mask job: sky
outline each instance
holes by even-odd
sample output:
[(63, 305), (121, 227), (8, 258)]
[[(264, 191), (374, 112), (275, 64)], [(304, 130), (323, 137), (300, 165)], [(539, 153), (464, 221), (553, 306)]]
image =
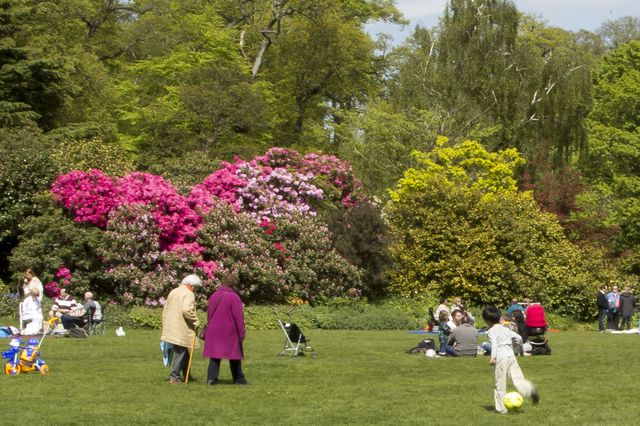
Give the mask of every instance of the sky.
[[(574, 31), (584, 29), (593, 31), (599, 27), (604, 21), (625, 16), (633, 16), (640, 17), (640, 0), (514, 0), (519, 11), (540, 16), (551, 26), (555, 26)], [(382, 32), (392, 34), (395, 43), (401, 43), (412, 31), (414, 27), (418, 24), (429, 28), (437, 24), (439, 18), (443, 13), (447, 0), (396, 0), (396, 6), (411, 23), (404, 28), (398, 25), (384, 24), (373, 24), (367, 25), (367, 31), (372, 35)]]

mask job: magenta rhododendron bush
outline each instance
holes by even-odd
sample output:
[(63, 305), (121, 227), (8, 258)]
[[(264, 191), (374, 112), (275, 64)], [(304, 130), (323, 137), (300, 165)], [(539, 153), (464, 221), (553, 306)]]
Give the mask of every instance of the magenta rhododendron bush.
[[(206, 286), (215, 287), (220, 272), (231, 271), (239, 272), (243, 281), (241, 292), (250, 302), (281, 302), (291, 298), (301, 298), (308, 301), (344, 294), (358, 295), (360, 272), (333, 250), (326, 237), (328, 230), (319, 220), (311, 220), (319, 210), (331, 205), (348, 209), (363, 200), (359, 183), (353, 176), (350, 165), (333, 156), (313, 154), (304, 155), (283, 148), (272, 148), (263, 155), (248, 161), (237, 159), (232, 163), (226, 163), (193, 188), (188, 195), (181, 195), (172, 184), (160, 176), (135, 171), (121, 178), (107, 176), (99, 170), (75, 171), (59, 176), (51, 188), (52, 196), (78, 224), (104, 229), (106, 243), (100, 250), (105, 278), (113, 284), (112, 291), (119, 300), (135, 304), (162, 305), (163, 298), (185, 273), (196, 271), (204, 280)], [(279, 231), (279, 223), (291, 232), (286, 235)], [(313, 244), (300, 244), (313, 234)]]

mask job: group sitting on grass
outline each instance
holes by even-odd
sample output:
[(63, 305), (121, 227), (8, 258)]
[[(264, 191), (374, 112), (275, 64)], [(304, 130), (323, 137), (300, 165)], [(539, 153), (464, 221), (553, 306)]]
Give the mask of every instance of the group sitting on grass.
[[(464, 307), (458, 297), (450, 314), (446, 304), (446, 299), (442, 299), (440, 305), (436, 310), (438, 317), (439, 348), (438, 352), (440, 356), (475, 356), (479, 354), (489, 354), (491, 350), (491, 342), (485, 342), (479, 346), (478, 341), (479, 332), (473, 325), (473, 317)], [(508, 328), (519, 336), (513, 343), (514, 354), (523, 356), (547, 354), (551, 353), (546, 337), (547, 324), (543, 306), (538, 303), (526, 303), (526, 307), (514, 300), (505, 315), (501, 315), (500, 324)]]

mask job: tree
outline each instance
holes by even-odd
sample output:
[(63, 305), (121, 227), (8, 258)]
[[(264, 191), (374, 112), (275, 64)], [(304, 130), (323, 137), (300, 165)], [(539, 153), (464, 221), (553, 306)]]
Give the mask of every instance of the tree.
[(4, 127), (21, 126), (36, 123), (44, 129), (49, 130), (54, 126), (56, 114), (64, 105), (69, 91), (64, 85), (69, 69), (64, 60), (38, 48), (25, 44), (22, 32), (22, 28), (28, 16), (27, 0), (2, 0), (0, 4), (0, 70), (0, 126)]
[(557, 28), (550, 28), (533, 18), (519, 13), (512, 1), (483, 1), (455, 0), (449, 2), (439, 26), (431, 32), (419, 27), (406, 47), (407, 53), (398, 64), (398, 73), (392, 84), (395, 105), (402, 110), (429, 109), (438, 120), (438, 132), (459, 141), (469, 137), (479, 140), (491, 150), (514, 146), (530, 160), (537, 156), (556, 169), (570, 163), (576, 154), (584, 154), (586, 147), (586, 130), (584, 122), (590, 103), (590, 85), (589, 66), (593, 61), (590, 46), (571, 33)]
[(640, 18), (633, 16), (625, 16), (612, 20), (610, 19), (605, 21), (596, 31), (596, 32), (603, 40), (608, 49), (614, 50), (634, 40), (640, 41)]
[(340, 17), (346, 20), (357, 19), (362, 24), (370, 20), (384, 20), (398, 23), (403, 22), (398, 11), (392, 1), (386, 0), (367, 1), (363, 0), (341, 0), (337, 1), (317, 0), (219, 0), (216, 2), (220, 14), (230, 26), (238, 31), (239, 48), (244, 58), (251, 63), (251, 74), (252, 80), (256, 78), (266, 60), (267, 51), (288, 33), (298, 34), (300, 28), (290, 27), (291, 23), (298, 18), (306, 19), (311, 21), (320, 20), (338, 10), (342, 12)]
[(181, 156), (192, 149), (206, 154), (230, 157), (230, 153), (246, 147), (253, 149), (266, 139), (263, 133), (268, 127), (266, 86), (260, 82), (252, 83), (248, 82), (246, 66), (235, 46), (230, 30), (224, 28), (221, 20), (211, 6), (187, 7), (176, 6), (171, 20), (166, 16), (145, 15), (144, 21), (154, 21), (155, 29), (154, 36), (165, 38), (164, 33), (172, 34), (171, 41), (160, 50), (146, 50), (140, 45), (139, 59), (132, 61), (125, 66), (119, 86), (123, 94), (118, 110), (122, 140), (124, 144), (139, 153), (141, 162), (147, 165), (162, 157)]
[(501, 304), (513, 296), (537, 298), (552, 310), (586, 318), (591, 312), (591, 283), (616, 276), (597, 251), (586, 253), (568, 241), (554, 216), (542, 213), (529, 193), (518, 192), (513, 174), (524, 161), (513, 148), (491, 154), (475, 141), (466, 141), (459, 145), (448, 146), (442, 137), (430, 153), (414, 153), (418, 166), (407, 171), (391, 195), (391, 201), (386, 212), (395, 241), (391, 248), (391, 254), (395, 262), (390, 274), (392, 290), (405, 296), (431, 291), (444, 295), (461, 295), (476, 304)]
[(578, 200), (583, 210), (574, 217), (579, 221), (590, 219), (601, 231), (616, 235), (611, 240), (614, 246), (609, 246), (615, 256), (622, 256), (624, 269), (637, 274), (640, 273), (640, 241), (637, 198), (640, 194), (640, 119), (638, 103), (640, 96), (640, 41), (633, 41), (608, 53), (594, 73), (594, 103), (589, 122), (590, 138), (590, 151), (588, 160), (582, 166), (582, 171), (591, 186), (591, 190)]
[(366, 108), (343, 112), (343, 122), (336, 127), (341, 143), (338, 150), (340, 157), (353, 164), (355, 173), (362, 181), (364, 191), (384, 201), (388, 196), (387, 190), (403, 175), (401, 174), (413, 163), (410, 153), (414, 150), (428, 151), (433, 145), (431, 141), (435, 140), (437, 119), (427, 110), (415, 110), (411, 113), (396, 112), (392, 105), (383, 100), (370, 100)]

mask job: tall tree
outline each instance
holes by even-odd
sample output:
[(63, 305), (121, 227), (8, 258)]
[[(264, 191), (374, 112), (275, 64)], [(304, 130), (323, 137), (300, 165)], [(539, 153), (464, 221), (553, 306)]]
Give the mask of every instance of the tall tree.
[(607, 20), (595, 31), (603, 40), (606, 45), (609, 49), (616, 49), (622, 45), (630, 42), (634, 40), (640, 41), (640, 19), (636, 16), (626, 16), (611, 20)]
[(25, 37), (23, 26), (29, 17), (29, 6), (27, 0), (1, 0), (0, 8), (0, 126), (18, 126), (36, 123), (45, 130), (53, 129), (57, 112), (64, 106), (69, 90), (64, 84), (70, 70), (63, 58), (57, 57), (40, 48), (28, 44), (29, 37)]
[(607, 54), (604, 58), (594, 74), (594, 107), (589, 119), (590, 141), (590, 153), (588, 161), (583, 164), (582, 170), (592, 187), (591, 191), (580, 198), (583, 211), (576, 216), (576, 220), (588, 220), (602, 232), (613, 227), (616, 231), (614, 238), (610, 239), (614, 253), (622, 258), (623, 267), (636, 274), (640, 274), (640, 206), (638, 201), (640, 194), (640, 102), (640, 41), (632, 41)]
[(438, 29), (430, 31), (418, 28), (407, 46), (408, 53), (399, 64), (397, 77), (392, 84), (395, 105), (405, 111), (414, 108), (427, 109), (440, 119), (440, 132), (458, 140), (470, 136), (481, 141), (490, 149), (517, 147), (530, 161), (529, 168), (547, 164), (553, 171), (571, 163), (575, 155), (585, 153), (587, 136), (584, 121), (590, 105), (590, 67), (593, 62), (592, 48), (584, 39), (564, 30), (548, 27), (534, 18), (519, 13), (512, 2), (507, 0), (453, 0), (448, 3)]
[(228, 157), (238, 150), (238, 145), (253, 149), (260, 146), (260, 141), (269, 140), (262, 137), (268, 125), (266, 86), (260, 82), (250, 82), (247, 66), (237, 49), (230, 30), (226, 28), (213, 7), (193, 4), (182, 5), (174, 4), (167, 10), (157, 10), (142, 17), (136, 25), (150, 29), (155, 41), (149, 40), (139, 45), (123, 65), (119, 87), (123, 96), (118, 108), (122, 140), (127, 146), (141, 154), (141, 162), (146, 166), (164, 157), (179, 156), (192, 150)]

